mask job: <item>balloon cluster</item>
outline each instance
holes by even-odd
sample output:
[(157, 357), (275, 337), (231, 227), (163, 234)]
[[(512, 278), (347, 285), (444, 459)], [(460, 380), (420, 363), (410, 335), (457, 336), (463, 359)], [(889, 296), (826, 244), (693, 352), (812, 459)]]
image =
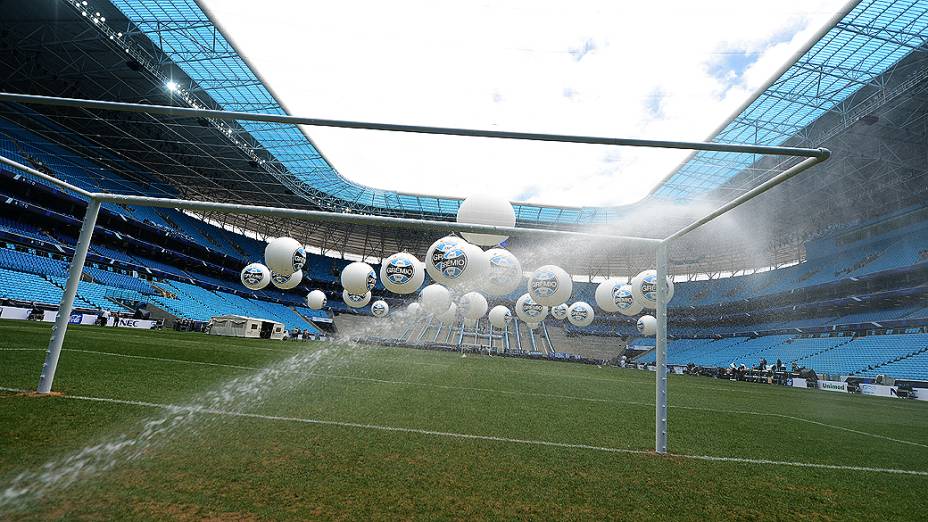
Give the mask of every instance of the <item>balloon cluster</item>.
[[(605, 312), (618, 312), (627, 316), (639, 315), (645, 309), (653, 310), (657, 308), (657, 274), (655, 270), (645, 270), (636, 275), (628, 284), (616, 279), (608, 279), (597, 286), (594, 296), (597, 306)], [(637, 328), (640, 334), (646, 336), (653, 336), (656, 332), (656, 319), (651, 315), (643, 315), (637, 322)], [(671, 278), (667, 276), (667, 301), (673, 298), (674, 286)]]
[(302, 269), (307, 259), (304, 246), (294, 239), (289, 237), (279, 237), (269, 242), (265, 249), (265, 263), (252, 263), (248, 265), (241, 271), (240, 278), (243, 285), (252, 290), (261, 290), (271, 283), (276, 287), (285, 290), (297, 287), (303, 279)]
[[(406, 252), (395, 253), (384, 260), (379, 270), (379, 279), (386, 289), (396, 294), (407, 295), (419, 291), (427, 273), (433, 282), (420, 291), (418, 300), (405, 309), (411, 317), (423, 312), (444, 323), (452, 323), (460, 318), (470, 325), (486, 316), (493, 327), (503, 329), (512, 321), (513, 312), (504, 305), (495, 306), (488, 314), (488, 297), (508, 296), (520, 286), (523, 276), (522, 265), (512, 253), (498, 245), (508, 238), (502, 229), (500, 234), (462, 232), (462, 237), (450, 235), (438, 239), (428, 248), (424, 262)], [(578, 327), (590, 326), (596, 313), (591, 305), (582, 301), (567, 304), (573, 292), (573, 279), (562, 267), (545, 264), (529, 276), (525, 292), (514, 303), (514, 314), (531, 328), (535, 328), (550, 314), (555, 319), (568, 321)], [(265, 252), (265, 264), (253, 263), (242, 269), (241, 280), (246, 287), (257, 291), (271, 283), (282, 289), (295, 288), (302, 279), (302, 269), (306, 261), (305, 249), (295, 239), (284, 237), (270, 241)], [(657, 275), (655, 270), (645, 270), (626, 283), (616, 279), (609, 279), (599, 284), (594, 295), (596, 305), (604, 312), (636, 316), (644, 310), (657, 308)], [(480, 194), (469, 197), (461, 203), (457, 216), (458, 223), (510, 228), (515, 225), (515, 213), (510, 202), (496, 196)], [(362, 308), (370, 303), (378, 275), (369, 264), (359, 261), (348, 264), (341, 272), (342, 299), (349, 307)], [(326, 295), (320, 290), (314, 290), (307, 295), (306, 302), (309, 308), (318, 310), (326, 306)], [(642, 335), (653, 336), (657, 321), (649, 314), (638, 319), (637, 328)], [(385, 301), (377, 300), (370, 307), (374, 317), (386, 317), (391, 309)], [(667, 302), (673, 297), (673, 284), (668, 276)]]

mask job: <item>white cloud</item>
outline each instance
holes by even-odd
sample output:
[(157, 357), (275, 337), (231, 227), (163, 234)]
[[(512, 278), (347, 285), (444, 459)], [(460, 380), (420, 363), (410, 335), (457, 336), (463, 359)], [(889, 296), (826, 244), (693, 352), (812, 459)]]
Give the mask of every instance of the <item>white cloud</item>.
[[(613, 136), (695, 140), (705, 139), (844, 4), (844, 0), (785, 0), (763, 3), (739, 0), (647, 2), (462, 2), (308, 2), (297, 0), (205, 0), (206, 7), (292, 113), (312, 117), (445, 126)], [(407, 192), (461, 196), (490, 187), (510, 199), (571, 205), (614, 205), (637, 201), (684, 158), (687, 152), (419, 135), (311, 127), (307, 132), (342, 175), (360, 183)]]

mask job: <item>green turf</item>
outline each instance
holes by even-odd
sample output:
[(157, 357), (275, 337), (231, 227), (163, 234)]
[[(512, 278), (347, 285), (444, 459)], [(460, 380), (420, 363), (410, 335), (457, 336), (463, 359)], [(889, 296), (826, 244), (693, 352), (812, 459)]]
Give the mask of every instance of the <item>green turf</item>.
[[(227, 404), (229, 410), (288, 418), (276, 420), (202, 413), (168, 436), (152, 437), (153, 445), (136, 458), (51, 491), (39, 499), (0, 512), (0, 519), (93, 518), (365, 519), (400, 518), (457, 519), (631, 519), (922, 519), (928, 507), (928, 477), (880, 472), (711, 461), (455, 437), (353, 426), (306, 424), (296, 418), (636, 450), (653, 448), (654, 373), (571, 364), (394, 349), (210, 338), (203, 335), (74, 327), (69, 333), (54, 386), (65, 398), (38, 398), (0, 393), (0, 496), (18, 473), (34, 471), (90, 446), (139, 433), (145, 421), (165, 416), (164, 410), (145, 406), (94, 402), (66, 397), (80, 396), (183, 405), (201, 403), (208, 392), (300, 353), (323, 350), (318, 365), (285, 374), (262, 400), (246, 396), (243, 407)], [(670, 384), (670, 448), (673, 453), (928, 471), (928, 404), (673, 375)], [(0, 387), (33, 389), (49, 333), (48, 324), (0, 321)], [(131, 359), (89, 351), (142, 356)]]

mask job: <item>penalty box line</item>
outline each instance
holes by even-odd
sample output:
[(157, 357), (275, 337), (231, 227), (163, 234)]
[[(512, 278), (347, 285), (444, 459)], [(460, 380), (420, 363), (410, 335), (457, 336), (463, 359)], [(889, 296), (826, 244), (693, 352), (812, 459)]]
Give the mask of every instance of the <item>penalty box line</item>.
[[(273, 421), (399, 433), (404, 433), (464, 440), (473, 440), (602, 452), (606, 453), (659, 456), (652, 451), (635, 449), (598, 446), (585, 444), (514, 438), (489, 435), (470, 434), (362, 423), (238, 412), (217, 409), (185, 406), (140, 401), (73, 395), (62, 397), (71, 400), (76, 400), (136, 406), (174, 411), (190, 411), (195, 413)], [(910, 470), (891, 468), (769, 460), (738, 457), (669, 453), (668, 457), (702, 461), (758, 465), (783, 466), (817, 469), (870, 472), (917, 476), (928, 476), (928, 471)], [(19, 392), (25, 391), (1, 386), (0, 390)]]
[[(401, 381), (344, 375), (307, 372), (304, 374), (320, 377), (391, 385), (423, 387), (456, 391), (467, 391), (483, 393), (589, 402), (646, 407), (654, 407), (654, 402), (630, 401), (618, 401), (611, 399), (585, 397), (557, 394), (462, 386), (454, 386), (406, 381)], [(796, 416), (778, 413), (712, 408), (695, 406), (669, 405), (668, 408), (675, 409), (767, 417), (791, 420), (878, 439), (928, 449), (928, 445), (922, 443), (876, 434)], [(242, 370), (260, 370), (260, 367), (234, 365), (230, 364), (135, 355), (91, 350), (71, 349), (63, 349), (70, 352), (165, 362), (210, 366)], [(0, 351), (45, 351), (41, 349), (22, 348), (7, 348)]]

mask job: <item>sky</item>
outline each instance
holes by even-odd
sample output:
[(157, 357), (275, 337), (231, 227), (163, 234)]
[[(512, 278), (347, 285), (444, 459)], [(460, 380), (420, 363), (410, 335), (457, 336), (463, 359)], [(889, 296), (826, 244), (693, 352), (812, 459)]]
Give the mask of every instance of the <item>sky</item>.
[[(406, 1), (308, 2), (304, 0), (200, 0), (217, 23), (292, 114), (310, 117), (424, 125), (601, 136), (704, 141), (843, 6), (846, 0), (780, 0), (773, 2), (722, 0), (643, 2), (613, 1), (524, 1), (486, 2)], [(581, 206), (627, 205), (642, 198), (686, 157), (687, 152), (636, 148), (453, 137), (314, 127), (305, 130), (334, 167), (348, 179), (379, 188), (416, 193), (461, 197), (488, 190), (514, 201)]]

